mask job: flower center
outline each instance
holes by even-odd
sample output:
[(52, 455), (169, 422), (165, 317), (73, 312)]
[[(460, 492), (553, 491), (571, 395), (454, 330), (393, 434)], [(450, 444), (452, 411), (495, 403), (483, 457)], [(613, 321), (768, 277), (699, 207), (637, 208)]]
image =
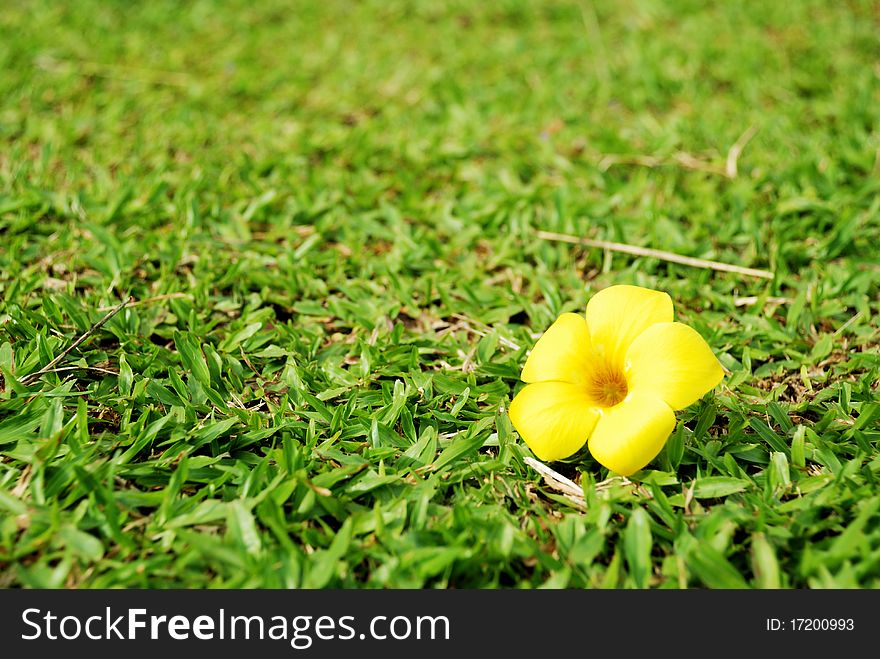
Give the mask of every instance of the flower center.
[(591, 373), (588, 379), (588, 390), (591, 397), (597, 404), (603, 407), (611, 407), (623, 401), (629, 393), (625, 374), (616, 368), (606, 366)]

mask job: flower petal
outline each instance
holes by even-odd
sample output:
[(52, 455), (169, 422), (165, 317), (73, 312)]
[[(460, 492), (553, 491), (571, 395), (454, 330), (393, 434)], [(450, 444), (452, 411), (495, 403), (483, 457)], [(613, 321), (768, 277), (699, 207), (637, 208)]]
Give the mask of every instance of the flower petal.
[(723, 377), (723, 369), (705, 340), (692, 327), (679, 323), (661, 323), (649, 327), (633, 341), (626, 355), (628, 384), (630, 389), (648, 389), (654, 392), (675, 410), (686, 408), (720, 383)]
[(524, 382), (562, 381), (578, 383), (583, 381), (587, 373), (590, 340), (585, 317), (572, 313), (563, 313), (544, 333), (533, 348), (523, 368), (521, 378)]
[(589, 450), (596, 460), (611, 471), (627, 477), (647, 465), (660, 451), (676, 423), (674, 414), (670, 407), (657, 396), (647, 391), (633, 391), (623, 402), (604, 411), (589, 441)]
[(671, 298), (666, 293), (640, 287), (627, 285), (615, 285), (602, 290), (593, 296), (588, 303), (586, 313), (587, 325), (593, 348), (597, 354), (604, 356), (608, 363), (617, 364), (622, 368), (626, 352), (636, 337), (653, 324), (673, 321), (673, 306)]
[(509, 417), (522, 438), (540, 460), (551, 461), (569, 457), (584, 446), (599, 417), (599, 412), (590, 405), (590, 401), (583, 388), (565, 382), (541, 382), (528, 385), (519, 392), (512, 402), (509, 411)]

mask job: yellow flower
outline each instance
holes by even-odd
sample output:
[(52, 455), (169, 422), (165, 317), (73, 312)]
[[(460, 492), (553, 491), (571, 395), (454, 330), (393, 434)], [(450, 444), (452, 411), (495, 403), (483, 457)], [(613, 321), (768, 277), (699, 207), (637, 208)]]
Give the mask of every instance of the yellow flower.
[(675, 425), (674, 411), (687, 407), (721, 382), (723, 369), (704, 339), (691, 327), (673, 321), (673, 304), (668, 294), (635, 286), (619, 285), (604, 289), (589, 299), (585, 317), (564, 312), (537, 342), (526, 362), (520, 378), (527, 383), (510, 404), (509, 417), (520, 435), (538, 458), (547, 461), (563, 459), (576, 453), (586, 442), (594, 459), (615, 473), (626, 476), (644, 467), (659, 453)]

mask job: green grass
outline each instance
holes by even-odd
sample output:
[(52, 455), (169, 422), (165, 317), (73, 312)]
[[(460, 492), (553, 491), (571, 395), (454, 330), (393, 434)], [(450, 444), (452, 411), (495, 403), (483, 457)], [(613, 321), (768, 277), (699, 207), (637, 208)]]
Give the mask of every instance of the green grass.
[[(0, 12), (0, 580), (5, 587), (880, 587), (880, 340), (880, 133), (879, 15), (873, 2), (714, 3), (690, 1), (435, 3), (78, 2), (18, 2)], [(680, 318), (699, 330), (731, 373), (720, 388), (684, 412), (665, 451), (629, 485), (595, 489), (608, 475), (592, 460), (553, 466), (584, 486), (586, 512), (552, 489), (523, 461), (529, 454), (505, 415), (529, 347), (561, 311), (582, 311), (591, 293), (618, 282), (668, 290)], [(773, 282), (537, 240), (538, 228), (601, 238), (775, 271)], [(58, 371), (22, 384), (128, 294), (137, 300), (64, 359)], [(729, 148), (749, 129), (757, 131), (738, 159), (736, 177), (725, 176)]]

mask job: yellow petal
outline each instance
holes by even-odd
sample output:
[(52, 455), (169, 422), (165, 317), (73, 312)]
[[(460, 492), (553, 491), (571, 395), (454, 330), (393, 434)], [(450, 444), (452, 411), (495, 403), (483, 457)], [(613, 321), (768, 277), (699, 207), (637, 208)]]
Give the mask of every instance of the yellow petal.
[(539, 459), (546, 461), (558, 460), (571, 456), (584, 446), (599, 417), (598, 411), (590, 405), (589, 398), (583, 388), (565, 382), (541, 382), (528, 385), (519, 392), (512, 402), (509, 411), (509, 416), (514, 426), (529, 447)]
[(593, 348), (597, 354), (603, 356), (609, 363), (623, 367), (623, 360), (629, 347), (636, 338), (651, 325), (662, 322), (671, 322), (673, 318), (673, 304), (668, 294), (662, 292), (630, 285), (616, 285), (604, 289), (593, 296), (588, 302), (586, 314), (587, 325)]
[(589, 450), (596, 460), (611, 471), (627, 477), (647, 465), (660, 451), (675, 425), (675, 417), (671, 408), (658, 397), (650, 392), (632, 391), (624, 401), (616, 406), (604, 410), (589, 440)]
[(628, 389), (646, 389), (654, 392), (675, 410), (686, 408), (720, 383), (723, 377), (723, 369), (707, 343), (692, 327), (679, 323), (660, 323), (650, 327), (637, 337), (628, 350), (626, 357)]
[(521, 379), (526, 382), (558, 381), (583, 382), (587, 371), (590, 340), (584, 317), (573, 313), (563, 313), (540, 338), (532, 350), (523, 368)]

